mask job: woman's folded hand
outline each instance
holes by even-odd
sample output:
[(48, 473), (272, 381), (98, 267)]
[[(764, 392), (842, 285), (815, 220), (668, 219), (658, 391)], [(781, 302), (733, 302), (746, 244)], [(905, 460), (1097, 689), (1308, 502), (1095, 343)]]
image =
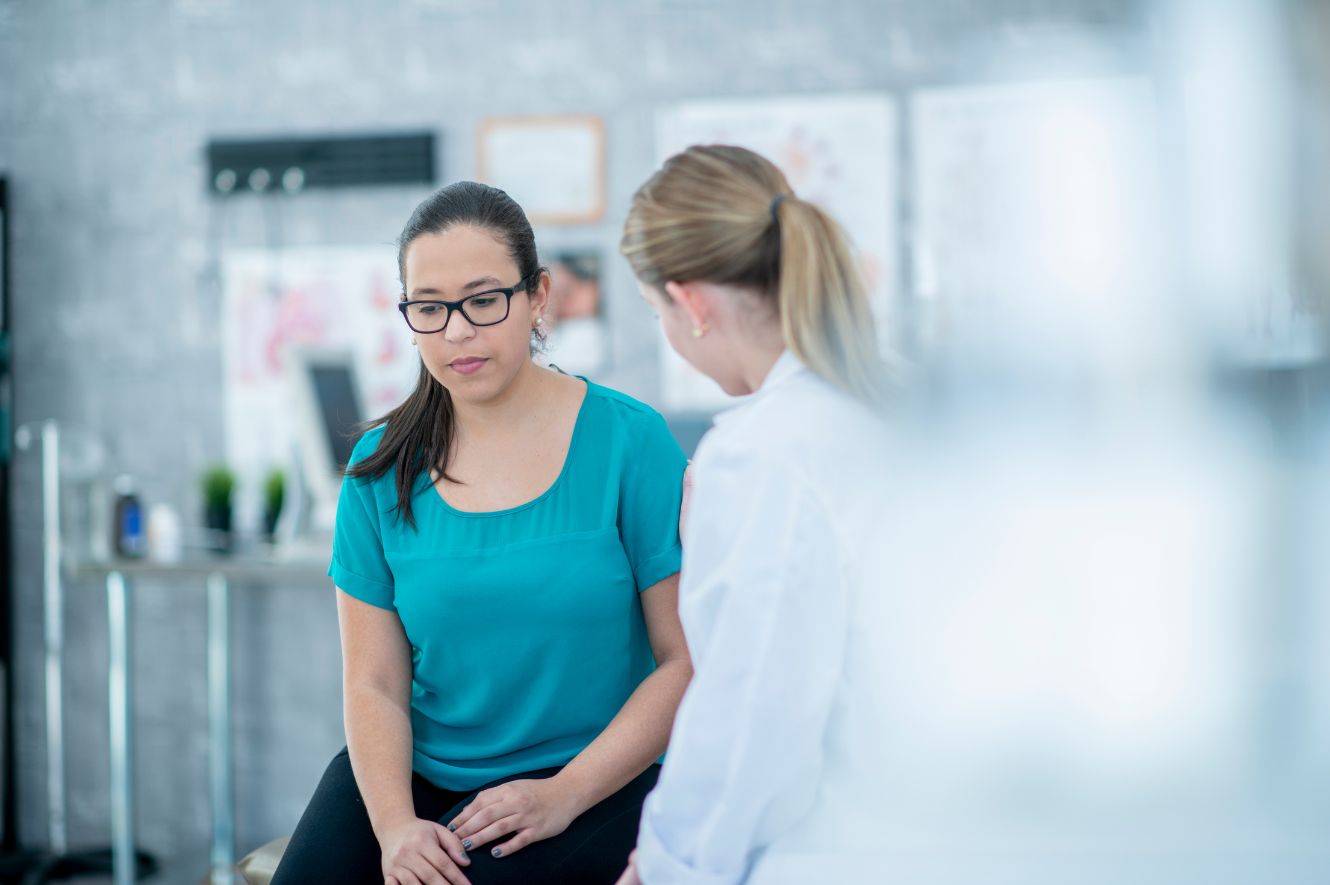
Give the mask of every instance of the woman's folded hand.
[(387, 831), (382, 841), (382, 871), (386, 885), (471, 885), (459, 868), (470, 864), (460, 839), (440, 824), (422, 819), (412, 819)]
[(467, 849), (486, 845), (507, 836), (513, 836), (492, 848), (490, 853), (497, 857), (508, 856), (534, 842), (561, 834), (582, 810), (556, 778), (515, 780), (483, 791), (452, 820), (448, 827)]

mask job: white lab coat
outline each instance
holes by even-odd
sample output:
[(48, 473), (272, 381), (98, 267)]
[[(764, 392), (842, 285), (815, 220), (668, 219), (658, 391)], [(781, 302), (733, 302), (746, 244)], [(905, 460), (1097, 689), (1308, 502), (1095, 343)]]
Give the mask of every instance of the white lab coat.
[(880, 466), (885, 454), (883, 428), (869, 411), (804, 367), (786, 352), (751, 398), (717, 418), (694, 459), (694, 488), (685, 539), (679, 610), (696, 672), (679, 709), (661, 779), (644, 806), (637, 858), (644, 885), (861, 881), (860, 864), (869, 848), (874, 790), (871, 711), (856, 703), (856, 661), (869, 641), (854, 618), (866, 582), (860, 570), (885, 492)]

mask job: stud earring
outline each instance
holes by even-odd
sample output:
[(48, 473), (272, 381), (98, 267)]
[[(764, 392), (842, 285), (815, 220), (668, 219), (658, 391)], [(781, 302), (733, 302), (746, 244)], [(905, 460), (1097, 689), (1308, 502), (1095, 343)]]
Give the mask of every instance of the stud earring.
[(413, 336), (410, 341), (412, 347), (417, 346), (417, 341), (415, 337)]
[(705, 333), (709, 330), (708, 324), (704, 324), (696, 327), (692, 330), (693, 337), (699, 339), (703, 337)]

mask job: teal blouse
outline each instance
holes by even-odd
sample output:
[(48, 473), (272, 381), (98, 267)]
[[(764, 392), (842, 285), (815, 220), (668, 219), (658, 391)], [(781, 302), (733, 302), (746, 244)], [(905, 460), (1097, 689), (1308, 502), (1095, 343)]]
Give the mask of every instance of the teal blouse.
[[(655, 666), (637, 593), (680, 571), (678, 523), (685, 458), (659, 413), (627, 396), (589, 382), (562, 471), (551, 487), (532, 501), (510, 509), (478, 513), (458, 511), (446, 503), (423, 472), (416, 479), (412, 499), (415, 531), (396, 512), (395, 468), (377, 479), (345, 477), (338, 504), (330, 575), (335, 585), (357, 599), (398, 613), (411, 646), (413, 666), (411, 698), (414, 770), (441, 788), (465, 792), (502, 777), (566, 764), (601, 732)], [(352, 451), (353, 465), (377, 449), (384, 427), (366, 433)]]

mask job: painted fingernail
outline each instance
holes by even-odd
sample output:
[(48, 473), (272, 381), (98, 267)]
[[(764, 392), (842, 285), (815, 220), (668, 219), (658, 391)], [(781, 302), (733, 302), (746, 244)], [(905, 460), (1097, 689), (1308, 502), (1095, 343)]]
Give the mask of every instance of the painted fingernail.
[(462, 842), (464, 850), (469, 850), (473, 847), (473, 843), (471, 839), (467, 839)]
[(447, 826), (450, 832), (455, 832), (456, 830), (456, 825), (451, 823)]
[(469, 861), (469, 855), (467, 855), (464, 851), (462, 856), (463, 860), (470, 862)]
[(493, 857), (498, 858), (502, 856), (502, 849), (496, 847), (491, 852)]

